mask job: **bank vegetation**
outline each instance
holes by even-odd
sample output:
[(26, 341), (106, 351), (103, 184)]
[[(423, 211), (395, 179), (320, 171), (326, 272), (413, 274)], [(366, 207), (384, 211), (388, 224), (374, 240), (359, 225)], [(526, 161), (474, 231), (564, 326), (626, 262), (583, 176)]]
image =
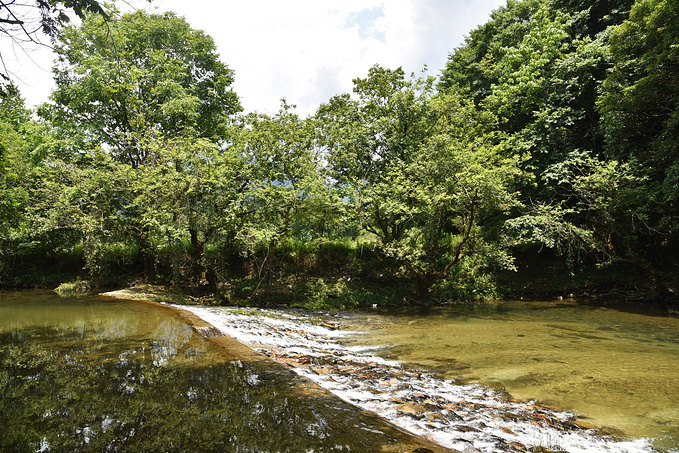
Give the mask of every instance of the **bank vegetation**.
[(667, 0), (509, 0), (450, 53), (440, 77), (408, 75), (401, 69), (376, 66), (354, 80), (354, 92), (334, 96), (305, 118), (284, 100), (277, 114), (244, 113), (232, 86), (235, 73), (220, 59), (211, 37), (174, 14), (82, 12), (83, 22), (55, 29), (55, 92), (35, 112), (26, 109), (20, 92), (11, 81), (3, 83), (0, 118), (0, 284), (6, 287), (54, 287), (63, 282), (85, 282), (91, 286), (118, 286), (137, 281), (163, 284), (223, 303), (358, 307), (381, 303), (437, 303), (498, 297), (559, 297), (591, 295), (674, 303), (679, 282), (676, 256), (679, 234), (679, 3)]

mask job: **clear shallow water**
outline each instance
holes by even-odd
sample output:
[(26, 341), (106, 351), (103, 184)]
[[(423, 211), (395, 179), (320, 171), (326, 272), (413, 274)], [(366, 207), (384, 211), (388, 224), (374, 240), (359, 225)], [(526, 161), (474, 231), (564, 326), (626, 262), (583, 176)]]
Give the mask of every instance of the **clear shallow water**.
[(436, 372), (443, 378), (488, 385), (505, 390), (513, 397), (525, 400), (534, 399), (560, 409), (574, 410), (581, 420), (622, 435), (639, 438), (650, 437), (657, 448), (670, 450), (679, 449), (679, 319), (661, 316), (627, 312), (613, 308), (579, 304), (571, 301), (545, 302), (497, 302), (474, 309), (437, 308), (425, 311), (407, 310), (359, 314), (357, 323), (365, 333), (350, 339), (349, 344), (366, 346), (375, 345), (390, 345), (381, 351), (381, 355)]
[(291, 366), (295, 372), (312, 380), (352, 404), (378, 414), (401, 427), (457, 451), (499, 452), (516, 451), (542, 451), (542, 447), (573, 453), (646, 453), (654, 451), (646, 439), (616, 439), (592, 429), (584, 429), (572, 423), (572, 413), (555, 411), (535, 404), (508, 400), (493, 390), (477, 384), (460, 385), (448, 380), (443, 380), (421, 369), (407, 367), (397, 361), (380, 358), (373, 353), (378, 347), (346, 346), (344, 339), (353, 334), (347, 327), (363, 328), (389, 319), (384, 317), (370, 318), (361, 312), (343, 313), (313, 313), (294, 310), (215, 308), (192, 306), (186, 308), (218, 329), (250, 345), (273, 359)]
[(91, 297), (62, 299), (50, 293), (0, 293), (0, 451), (25, 452), (45, 451), (58, 452), (144, 451), (155, 452), (231, 451), (248, 452), (287, 451), (395, 451), (394, 445), (407, 444), (410, 438), (379, 419), (335, 398), (305, 394), (294, 378), (294, 373), (275, 364), (245, 361), (197, 336), (192, 328), (170, 310), (146, 304)]

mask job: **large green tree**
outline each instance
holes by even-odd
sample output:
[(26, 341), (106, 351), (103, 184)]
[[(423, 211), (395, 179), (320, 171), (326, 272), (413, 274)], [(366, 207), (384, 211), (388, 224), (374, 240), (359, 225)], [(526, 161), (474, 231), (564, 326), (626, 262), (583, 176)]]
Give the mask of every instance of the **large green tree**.
[(609, 26), (621, 22), (626, 16), (630, 1), (618, 2), (614, 5), (605, 0), (586, 2), (575, 0), (526, 0), (509, 2), (494, 12), (489, 22), (473, 30), (463, 46), (451, 54), (438, 86), (443, 90), (457, 85), (474, 98), (478, 106), (499, 113), (501, 129), (509, 133), (508, 152), (524, 156), (523, 167), (535, 174), (538, 184), (535, 191), (524, 186), (525, 195), (535, 198), (553, 197), (555, 189), (546, 175), (550, 167), (569, 159), (572, 153), (587, 153), (600, 157), (603, 149), (603, 136), (599, 127), (599, 112), (596, 107), (598, 90), (610, 66), (607, 58)]
[(66, 162), (50, 155), (45, 156), (40, 165), (40, 176), (34, 192), (34, 204), (31, 209), (31, 222), (36, 235), (40, 238), (54, 237), (61, 238), (62, 244), (57, 244), (57, 248), (66, 246), (64, 239), (69, 236), (82, 246), (85, 270), (90, 278), (108, 278), (117, 264), (131, 264), (132, 258), (127, 262), (117, 262), (121, 257), (114, 251), (136, 246), (130, 242), (131, 237), (126, 224), (129, 214), (126, 193), (130, 184), (123, 165), (114, 161), (102, 149), (94, 150), (76, 164)]
[(151, 252), (157, 264), (170, 271), (173, 282), (181, 284), (207, 285), (214, 290), (218, 282), (225, 280), (228, 270), (224, 265), (223, 255), (233, 251), (236, 237), (244, 221), (243, 201), (249, 179), (246, 161), (236, 147), (222, 148), (205, 138), (180, 136), (154, 144), (155, 166), (147, 165), (130, 171), (133, 180), (129, 187), (129, 209), (137, 216), (138, 222), (129, 222), (146, 234)]
[[(625, 19), (630, 1), (613, 4), (607, 1), (583, 2), (576, 0), (528, 0), (520, 2), (511, 2), (494, 13), (490, 21), (472, 32), (464, 46), (451, 55), (440, 84), (440, 89), (449, 90), (458, 86), (474, 98), (479, 108), (498, 113), (499, 129), (506, 132), (504, 153), (521, 157), (521, 167), (535, 176), (532, 182), (519, 186), (526, 207), (508, 226), (518, 237), (546, 245), (567, 256), (570, 263), (574, 263), (576, 256), (606, 260), (629, 253), (622, 244), (631, 236), (631, 224), (624, 220), (624, 212), (638, 212), (634, 192), (635, 181), (642, 181), (631, 173), (627, 162), (604, 152), (604, 137), (600, 125), (600, 110), (597, 105), (600, 87), (610, 68), (608, 39), (612, 26)], [(585, 191), (585, 181), (592, 187)]]
[[(0, 281), (7, 279), (21, 278), (21, 274), (44, 265), (58, 268), (61, 258), (74, 243), (59, 230), (55, 230), (48, 234), (43, 234), (44, 230), (36, 219), (36, 212), (43, 203), (41, 189), (44, 182), (51, 180), (47, 175), (50, 169), (44, 165), (43, 157), (48, 153), (54, 141), (47, 126), (33, 119), (29, 110), (25, 108), (23, 99), (14, 85), (10, 83), (7, 88), (7, 96), (0, 98)], [(62, 190), (59, 186), (52, 189), (52, 192)]]
[(508, 49), (517, 46), (535, 23), (530, 19), (543, 1), (539, 0), (508, 0), (506, 5), (500, 7), (491, 13), (491, 19), (470, 32), (463, 45), (451, 52), (439, 82), (439, 88), (443, 90), (456, 86), (460, 87), (470, 94), (477, 103), (481, 102), (491, 91), (491, 86), (496, 83), (502, 75), (502, 71), (498, 64), (502, 59)]
[(573, 15), (573, 37), (578, 38), (589, 37), (594, 39), (597, 34), (606, 30), (609, 26), (613, 26), (619, 24), (627, 18), (634, 0), (552, 0), (551, 5)]
[(234, 74), (218, 59), (213, 40), (202, 32), (192, 29), (185, 20), (170, 13), (159, 15), (139, 12), (110, 19), (106, 28), (98, 15), (89, 16), (80, 26), (66, 28), (59, 36), (55, 74), (57, 85), (50, 104), (42, 106), (40, 113), (51, 122), (59, 141), (44, 158), (51, 175), (44, 186), (43, 226), (55, 229), (71, 228), (79, 233), (85, 246), (86, 267), (93, 277), (105, 276), (112, 268), (111, 258), (121, 249), (136, 251), (143, 264), (144, 275), (170, 274), (176, 283), (208, 283), (214, 288), (220, 271), (217, 261), (205, 255), (216, 242), (233, 238), (232, 210), (243, 187), (240, 160), (230, 151), (227, 140), (231, 115), (240, 110), (237, 95), (230, 89)]
[(14, 237), (21, 222), (23, 212), (25, 208), (27, 195), (25, 189), (21, 186), (22, 176), (22, 166), (19, 160), (20, 152), (26, 145), (22, 135), (21, 130), (28, 121), (29, 113), (24, 107), (23, 101), (15, 85), (9, 84), (7, 90), (7, 95), (0, 98), (0, 254), (0, 283), (4, 274), (9, 273), (8, 258)]
[[(549, 194), (549, 182), (544, 175), (551, 165), (557, 164), (568, 158), (569, 153), (578, 150), (598, 154), (601, 150), (602, 138), (597, 129), (598, 114), (595, 108), (596, 90), (606, 71), (606, 48), (603, 36), (575, 38), (574, 15), (552, 7), (548, 1), (536, 5), (529, 1), (524, 8), (518, 8), (517, 14), (530, 5), (530, 18), (522, 35), (508, 46), (504, 46), (492, 63), (492, 72), (497, 75), (489, 80), (489, 85), (483, 93), (475, 93), (479, 107), (498, 113), (500, 128), (508, 133), (508, 153), (522, 156), (524, 169), (534, 173), (538, 181), (537, 192)], [(457, 59), (452, 57), (448, 68), (451, 72)], [(525, 193), (533, 198), (541, 196), (534, 191)], [(502, 40), (502, 33), (491, 41)], [(470, 89), (469, 83), (462, 86)]]
[(487, 246), (492, 218), (517, 203), (508, 183), (519, 172), (514, 162), (501, 157), (496, 148), (499, 139), (488, 129), (494, 118), (480, 113), (457, 93), (435, 96), (432, 79), (406, 79), (403, 71), (372, 67), (367, 78), (354, 80), (356, 99), (346, 95), (333, 98), (319, 110), (319, 117), (325, 121), (328, 157), (337, 186), (345, 192), (362, 227), (376, 237), (379, 246), (386, 255), (396, 260), (415, 281), (417, 296), (426, 298), (434, 282), (459, 278), (462, 267), (478, 269), (491, 264), (511, 265), (511, 259), (503, 253), (498, 242), (494, 249)]
[(679, 213), (679, 5), (675, 1), (641, 0), (634, 4), (628, 20), (613, 29), (610, 38), (610, 52), (613, 68), (604, 83), (599, 106), (603, 114), (603, 125), (606, 133), (608, 154), (612, 157), (630, 162), (635, 167), (638, 176), (645, 179), (641, 207), (642, 214), (638, 221), (640, 229), (660, 243), (675, 241), (679, 236), (679, 224), (676, 219)]
[(138, 12), (113, 19), (105, 27), (102, 16), (91, 15), (79, 26), (66, 28), (60, 33), (56, 49), (58, 58), (55, 73), (56, 89), (52, 96), (53, 103), (44, 107), (41, 113), (63, 132), (83, 142), (92, 141), (106, 145), (118, 160), (136, 166), (152, 161), (149, 144), (159, 135), (171, 136), (190, 134), (216, 141), (224, 139), (229, 116), (241, 110), (238, 97), (232, 90), (233, 72), (220, 60), (213, 39), (201, 31), (192, 29), (184, 19), (171, 13), (155, 14)]
[(257, 261), (257, 271), (261, 283), (266, 280), (269, 284), (276, 271), (276, 249), (283, 240), (291, 238), (312, 238), (319, 234), (317, 227), (335, 207), (338, 201), (326, 183), (322, 150), (317, 144), (315, 133), (315, 121), (311, 118), (301, 119), (293, 110), (294, 106), (287, 104), (284, 100), (280, 110), (275, 116), (253, 113), (244, 117), (238, 144), (244, 157), (250, 164), (250, 180), (244, 202), (248, 215), (239, 236), (244, 252), (253, 256)]

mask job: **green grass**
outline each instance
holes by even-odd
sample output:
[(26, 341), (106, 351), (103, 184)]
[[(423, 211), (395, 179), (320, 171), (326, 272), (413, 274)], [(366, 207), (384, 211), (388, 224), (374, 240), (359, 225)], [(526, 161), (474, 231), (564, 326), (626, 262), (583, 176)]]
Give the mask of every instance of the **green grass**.
[(84, 294), (88, 293), (91, 289), (91, 285), (89, 281), (78, 279), (74, 281), (61, 283), (55, 290), (59, 295), (66, 296), (70, 296), (80, 294)]

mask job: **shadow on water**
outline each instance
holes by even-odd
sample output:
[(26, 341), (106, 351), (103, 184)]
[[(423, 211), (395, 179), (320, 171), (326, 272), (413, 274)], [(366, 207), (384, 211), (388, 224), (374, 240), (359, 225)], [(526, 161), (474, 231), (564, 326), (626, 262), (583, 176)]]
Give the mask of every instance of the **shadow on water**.
[(42, 296), (32, 299), (27, 295), (0, 299), (0, 451), (25, 452), (45, 451), (60, 452), (144, 451), (153, 452), (231, 451), (248, 452), (285, 451), (397, 451), (387, 446), (413, 441), (410, 437), (380, 419), (328, 395), (306, 392), (293, 372), (269, 362), (243, 360), (204, 341), (183, 321), (167, 312), (128, 302), (104, 301), (93, 298), (70, 300)]
[(370, 312), (396, 318), (431, 317), (440, 317), (460, 319), (468, 318), (482, 318), (510, 316), (516, 314), (520, 315), (532, 312), (544, 312), (566, 310), (576, 308), (585, 313), (591, 310), (607, 309), (629, 314), (651, 317), (667, 318), (673, 316), (668, 314), (667, 307), (663, 304), (652, 304), (642, 305), (616, 300), (588, 299), (575, 299), (568, 298), (549, 301), (517, 300), (512, 301), (498, 300), (460, 302), (439, 306), (429, 305), (393, 306), (370, 310)]

